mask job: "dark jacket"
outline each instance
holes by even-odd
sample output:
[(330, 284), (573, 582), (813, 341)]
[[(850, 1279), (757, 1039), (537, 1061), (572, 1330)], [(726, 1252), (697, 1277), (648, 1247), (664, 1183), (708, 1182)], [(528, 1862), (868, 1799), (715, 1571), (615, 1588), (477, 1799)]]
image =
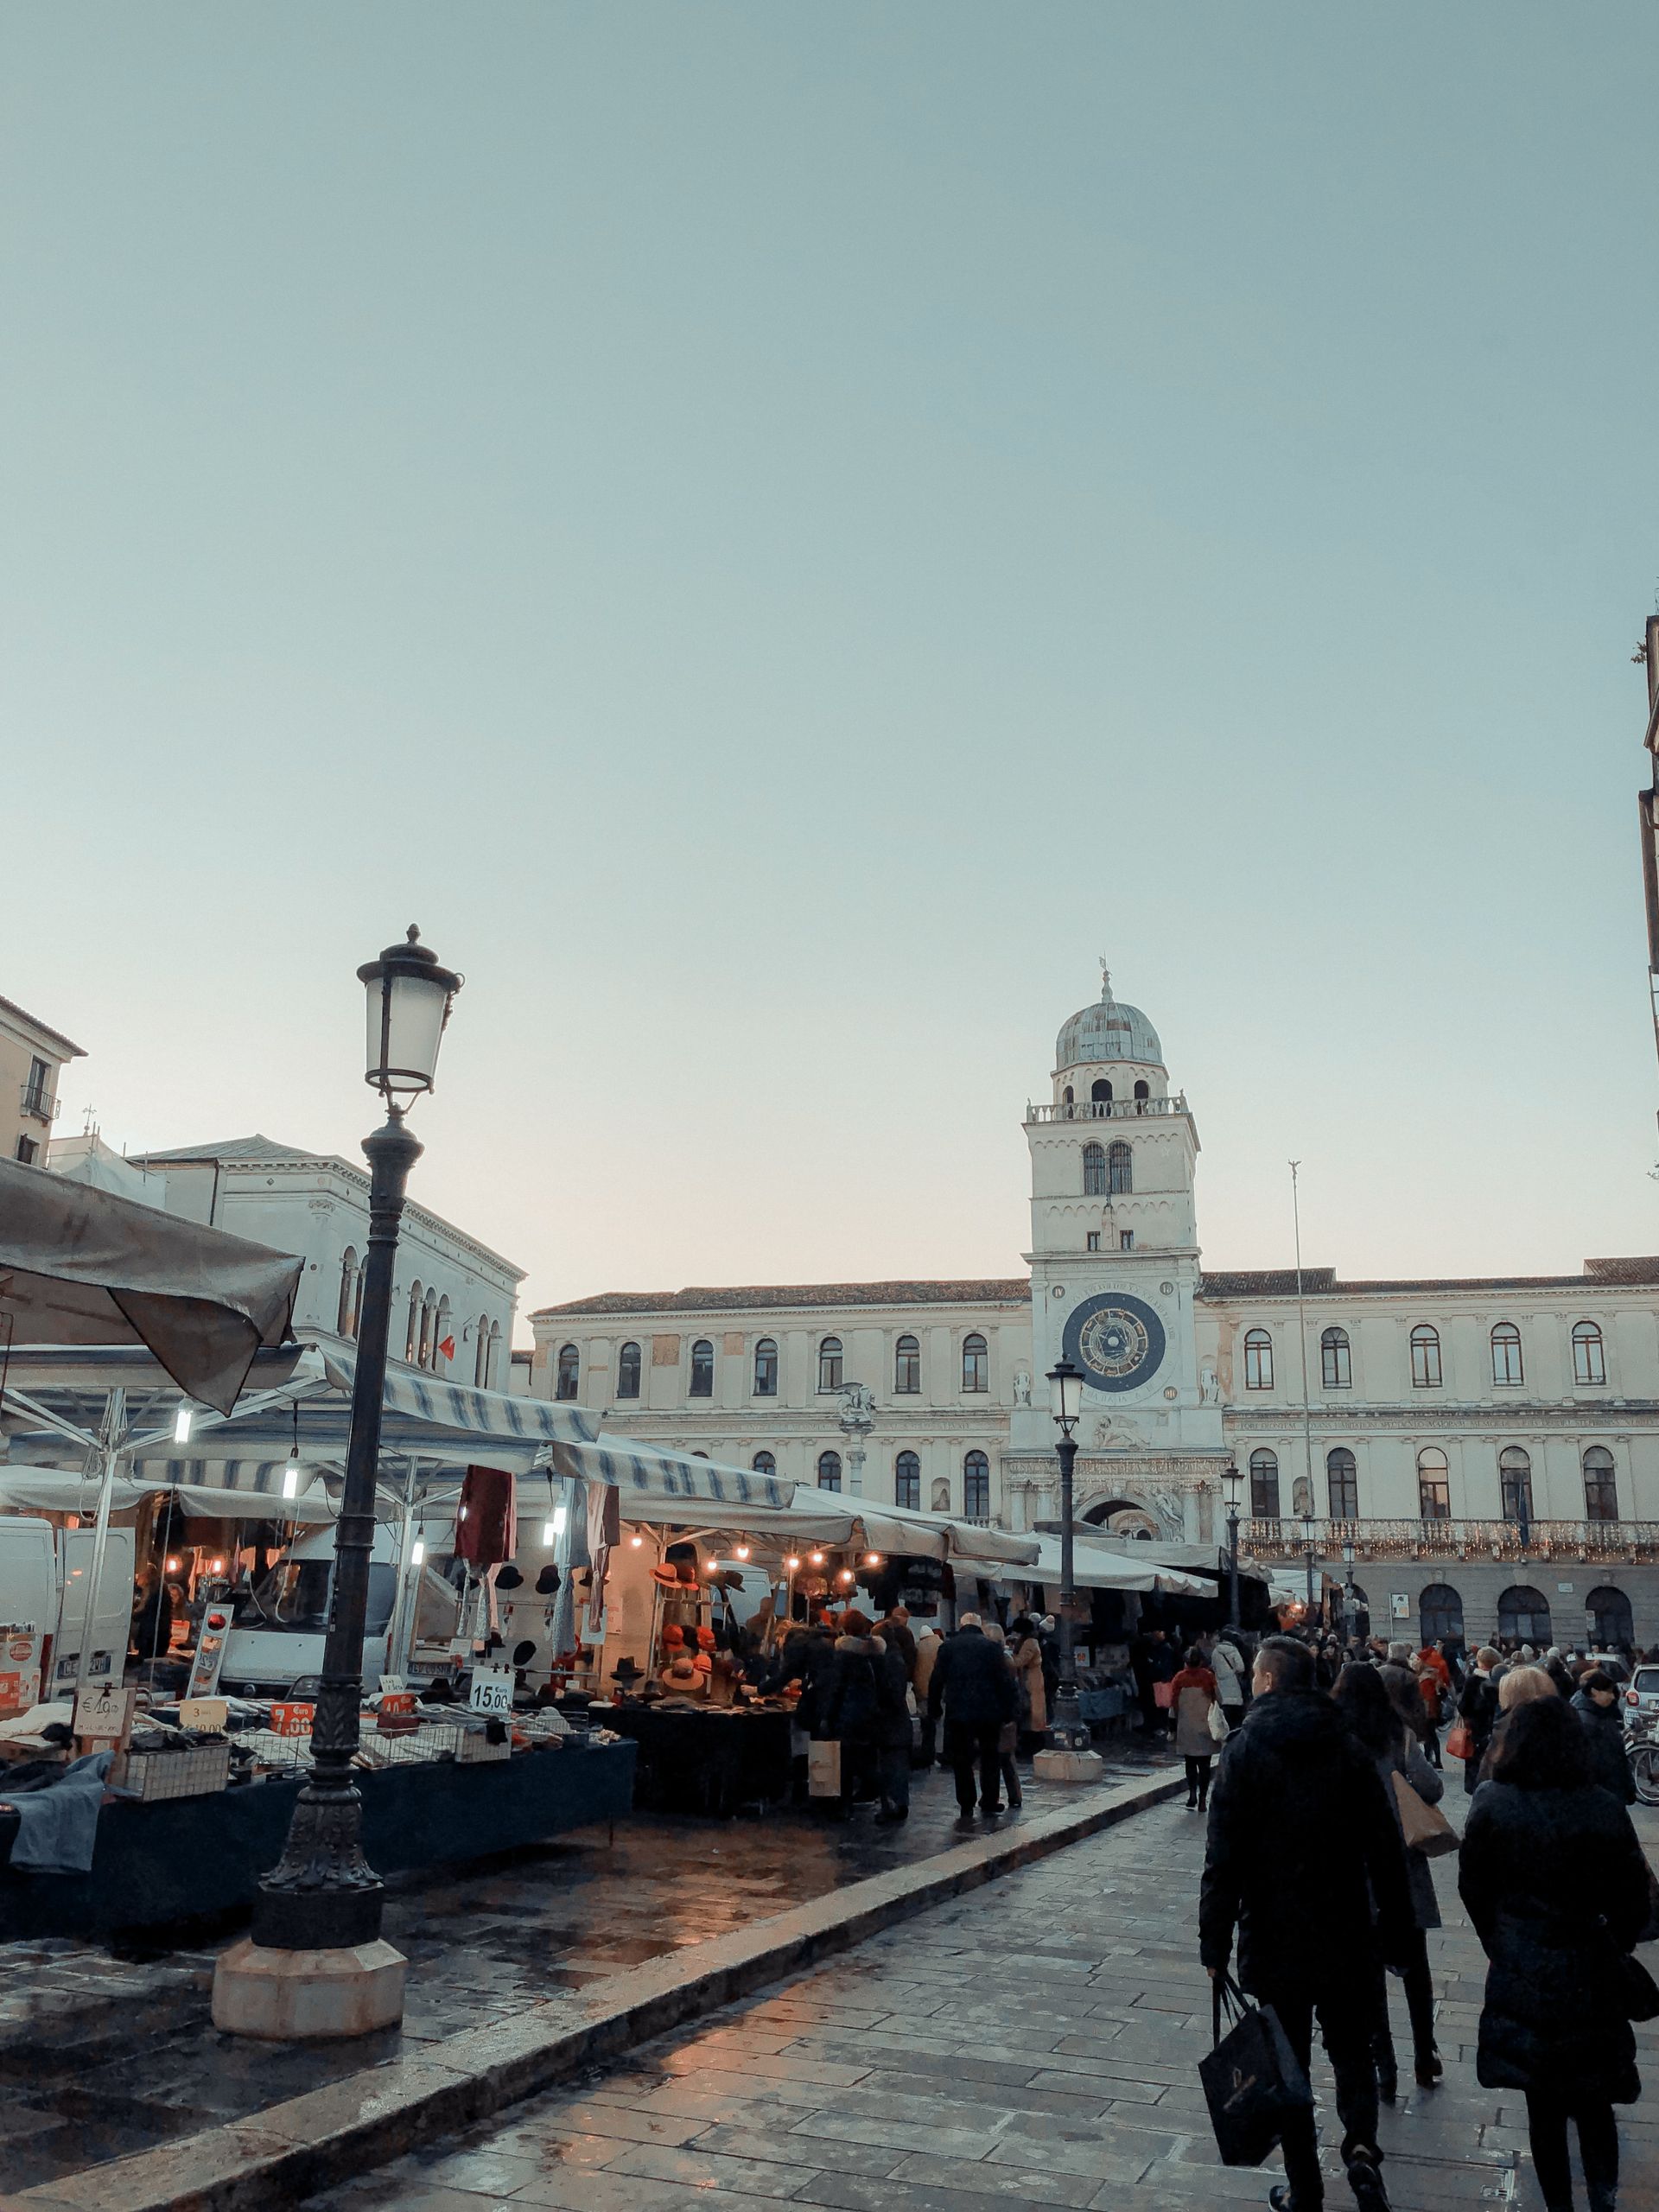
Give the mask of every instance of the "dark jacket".
[(916, 1638), (908, 1624), (887, 1618), (877, 1624), (875, 1633), (890, 1649), (895, 1649), (901, 1662), (906, 1683), (913, 1678), (917, 1657)]
[[(1402, 1731), (1397, 1746), (1374, 1761), (1397, 1824), (1400, 1821), (1399, 1802), (1391, 1780), (1394, 1774), (1400, 1773), (1425, 1804), (1438, 1805), (1445, 1792), (1443, 1775), (1430, 1764), (1419, 1742)], [(1420, 1852), (1408, 1849), (1405, 1857), (1414, 1922), (1421, 1930), (1442, 1925), (1433, 1878), (1433, 1863)]]
[(1484, 1752), (1499, 1716), (1498, 1693), (1494, 1681), (1471, 1670), (1459, 1699), (1458, 1716), (1468, 1724), (1474, 1737), (1477, 1758)]
[(835, 1640), (829, 1630), (817, 1626), (791, 1630), (772, 1675), (772, 1687), (779, 1688), (798, 1678), (804, 1686), (797, 1715), (798, 1724), (810, 1734), (821, 1735), (820, 1717), (823, 1698), (833, 1664)]
[(1624, 1806), (1637, 1802), (1634, 1778), (1625, 1751), (1623, 1723), (1618, 1705), (1605, 1709), (1597, 1706), (1589, 1694), (1581, 1690), (1572, 1694), (1570, 1704), (1586, 1727), (1597, 1784), (1609, 1791)]
[(880, 1637), (844, 1636), (836, 1640), (819, 1709), (822, 1735), (845, 1745), (888, 1746), (910, 1741), (904, 1669), (897, 1650)]
[(1003, 1649), (987, 1637), (981, 1628), (961, 1629), (945, 1641), (938, 1656), (929, 1685), (928, 1712), (936, 1717), (943, 1711), (945, 1724), (974, 1728), (1000, 1726), (1017, 1718), (1018, 1687)]
[(1384, 1958), (1400, 1955), (1413, 1924), (1403, 1846), (1375, 1764), (1351, 1733), (1338, 1708), (1323, 1693), (1277, 1691), (1256, 1700), (1223, 1748), (1212, 1793), (1199, 1907), (1200, 1957), (1205, 1967), (1225, 1966), (1237, 1928), (1239, 1979), (1254, 1993), (1316, 1993), (1333, 1981), (1349, 1984), (1371, 1969), (1379, 1940)]
[(1567, 2101), (1581, 2094), (1626, 2103), (1639, 2095), (1634, 2037), (1618, 1986), (1619, 1967), (1646, 1921), (1649, 1895), (1646, 1863), (1628, 1813), (1600, 1787), (1533, 1791), (1496, 1781), (1482, 1783), (1471, 1802), (1460, 1857), (1459, 1891), (1490, 1961), (1478, 2037), (1478, 2077), (1485, 2088), (1540, 2088)]

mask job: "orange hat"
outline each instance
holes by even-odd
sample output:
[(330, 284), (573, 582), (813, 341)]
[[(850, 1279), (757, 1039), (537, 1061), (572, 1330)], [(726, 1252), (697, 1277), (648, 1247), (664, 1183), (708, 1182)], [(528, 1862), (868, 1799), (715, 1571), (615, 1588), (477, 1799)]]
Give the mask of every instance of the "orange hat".
[(696, 1640), (699, 1646), (704, 1652), (710, 1652), (715, 1648), (716, 1637), (711, 1626), (701, 1625), (696, 1629)]
[(682, 1627), (676, 1624), (666, 1624), (662, 1629), (662, 1640), (664, 1646), (671, 1650), (684, 1644), (684, 1632)]

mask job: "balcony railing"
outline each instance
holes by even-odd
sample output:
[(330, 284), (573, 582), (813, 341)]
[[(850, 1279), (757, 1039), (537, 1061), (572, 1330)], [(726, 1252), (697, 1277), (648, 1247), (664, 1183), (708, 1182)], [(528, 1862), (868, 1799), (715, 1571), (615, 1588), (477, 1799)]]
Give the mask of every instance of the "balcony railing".
[[(1624, 1521), (1530, 1521), (1526, 1526), (1523, 1542), (1522, 1525), (1504, 1521), (1363, 1519), (1351, 1521), (1314, 1520), (1311, 1524), (1313, 1546), (1322, 1561), (1340, 1560), (1344, 1543), (1351, 1543), (1358, 1558), (1480, 1560), (1547, 1564), (1554, 1560), (1633, 1562), (1659, 1559), (1659, 1522)], [(1259, 1560), (1302, 1560), (1309, 1538), (1301, 1519), (1241, 1521), (1240, 1550)]]
[(23, 1114), (49, 1123), (56, 1119), (60, 1109), (59, 1101), (43, 1088), (26, 1080), (21, 1087), (21, 1105)]
[(1187, 1112), (1187, 1104), (1183, 1093), (1170, 1097), (1141, 1100), (1086, 1101), (1056, 1104), (1028, 1105), (1027, 1124), (1082, 1121), (1128, 1120)]

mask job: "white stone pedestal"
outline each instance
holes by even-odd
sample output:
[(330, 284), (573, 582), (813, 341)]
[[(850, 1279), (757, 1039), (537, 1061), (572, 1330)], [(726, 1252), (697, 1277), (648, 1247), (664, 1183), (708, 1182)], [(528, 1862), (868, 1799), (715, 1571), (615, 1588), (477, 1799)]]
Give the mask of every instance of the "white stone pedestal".
[(246, 1937), (220, 1955), (216, 1964), (212, 1998), (212, 2020), (219, 2031), (266, 2040), (333, 2039), (361, 2036), (402, 2020), (408, 1961), (383, 1938), (353, 1948), (297, 1951), (263, 1948)]
[(1098, 1782), (1103, 1774), (1103, 1762), (1100, 1754), (1092, 1751), (1077, 1751), (1046, 1748), (1036, 1752), (1032, 1762), (1034, 1777), (1045, 1782), (1065, 1783), (1087, 1783)]

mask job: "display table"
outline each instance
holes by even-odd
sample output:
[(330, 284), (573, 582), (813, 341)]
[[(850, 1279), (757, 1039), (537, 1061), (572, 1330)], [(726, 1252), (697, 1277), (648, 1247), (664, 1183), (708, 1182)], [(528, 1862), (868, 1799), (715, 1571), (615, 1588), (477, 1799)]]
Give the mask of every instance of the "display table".
[(792, 1713), (785, 1710), (755, 1711), (738, 1707), (667, 1708), (655, 1705), (619, 1705), (594, 1717), (639, 1746), (639, 1762), (635, 1799), (640, 1806), (656, 1811), (729, 1817), (745, 1804), (783, 1802), (791, 1791)]
[[(86, 1874), (40, 1874), (0, 1867), (0, 1941), (156, 1926), (251, 1904), (259, 1878), (279, 1858), (300, 1781), (272, 1779), (166, 1803), (107, 1802), (100, 1811), (92, 1868)], [(356, 1774), (363, 1804), (362, 1843), (368, 1863), (383, 1875), (501, 1852), (626, 1814), (631, 1807), (637, 1751), (626, 1741), (588, 1749), (528, 1750), (499, 1762), (461, 1764), (445, 1761)], [(0, 1815), (0, 1853), (8, 1857), (19, 1821)]]

